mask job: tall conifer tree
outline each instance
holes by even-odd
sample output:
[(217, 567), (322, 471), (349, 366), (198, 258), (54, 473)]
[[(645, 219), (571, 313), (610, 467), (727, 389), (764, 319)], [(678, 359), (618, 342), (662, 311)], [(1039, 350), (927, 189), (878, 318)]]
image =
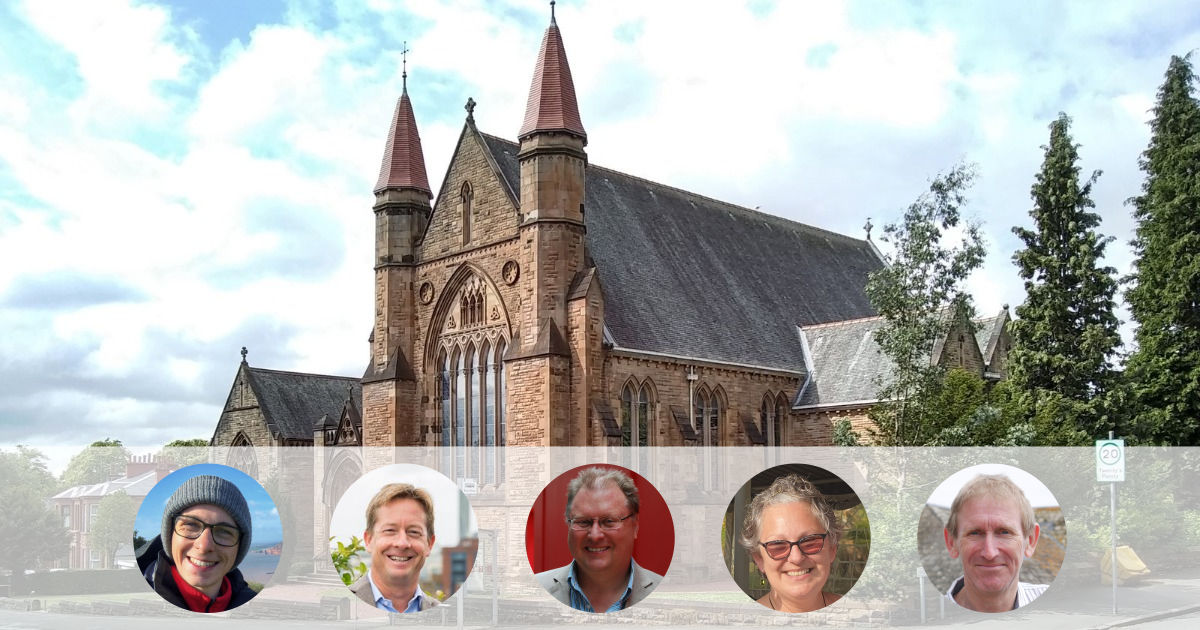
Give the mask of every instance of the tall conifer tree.
[(1136, 333), (1137, 348), (1126, 365), (1137, 413), (1132, 432), (1151, 443), (1200, 445), (1200, 107), (1194, 95), (1195, 79), (1189, 59), (1176, 56), (1171, 59), (1154, 111), (1150, 143), (1139, 163), (1146, 176), (1141, 195), (1131, 199), (1138, 225), (1133, 245), (1136, 257), (1126, 298), (1138, 326)]
[(1034, 420), (1039, 443), (1068, 443), (1084, 441), (1113, 426), (1103, 412), (1103, 398), (1113, 381), (1112, 355), (1120, 340), (1113, 302), (1117, 286), (1114, 267), (1099, 265), (1110, 238), (1096, 232), (1100, 222), (1090, 195), (1098, 170), (1081, 186), (1078, 149), (1070, 134), (1070, 118), (1062, 113), (1050, 126), (1050, 142), (1044, 146), (1045, 158), (1031, 190), (1034, 205), (1030, 212), (1033, 228), (1013, 227), (1013, 231), (1025, 244), (1013, 257), (1024, 283), (1027, 299), (1016, 310), (1018, 318), (1012, 323), (1013, 347), (1008, 359), (1009, 376), (1026, 415)]

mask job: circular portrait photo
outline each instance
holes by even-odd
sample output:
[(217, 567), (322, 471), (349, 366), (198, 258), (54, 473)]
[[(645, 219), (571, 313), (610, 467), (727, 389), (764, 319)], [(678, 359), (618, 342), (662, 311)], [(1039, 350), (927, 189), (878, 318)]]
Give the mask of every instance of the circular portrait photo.
[(333, 564), (343, 581), (362, 602), (382, 611), (397, 613), (417, 612), (436, 607), (461, 588), (473, 568), (478, 549), (477, 521), (466, 497), (450, 479), (435, 470), (415, 464), (394, 464), (370, 471), (350, 485), (339, 501), (333, 513), (330, 526), (330, 550)]
[(726, 565), (738, 586), (752, 599), (771, 610), (793, 613), (808, 612), (821, 609), (841, 599), (855, 584), (865, 568), (870, 548), (870, 528), (866, 512), (854, 489), (837, 475), (819, 467), (802, 464), (787, 464), (774, 467), (757, 474), (740, 488), (729, 504), (722, 527), (722, 547)]
[(555, 600), (576, 610), (597, 613), (618, 611), (637, 604), (659, 586), (669, 567), (674, 547), (674, 524), (665, 501), (651, 483), (633, 471), (611, 464), (594, 464), (575, 468), (558, 476), (543, 489), (530, 510), (526, 530), (526, 551), (536, 580)]
[(1065, 522), (1059, 504), (1046, 486), (1029, 473), (1008, 465), (984, 464), (966, 468), (949, 477), (934, 490), (921, 514), (918, 532), (918, 542), (923, 566), (931, 582), (953, 605), (979, 612), (1005, 612), (1027, 605), (1043, 593), (1059, 571), (1066, 552)]
[(134, 541), (138, 567), (150, 587), (166, 601), (194, 612), (211, 613), (233, 609), (254, 598), (275, 573), (282, 546), (282, 527), (274, 500), (255, 479), (236, 469), (216, 464), (196, 464), (178, 470), (164, 477), (149, 491), (139, 508), (135, 522)]

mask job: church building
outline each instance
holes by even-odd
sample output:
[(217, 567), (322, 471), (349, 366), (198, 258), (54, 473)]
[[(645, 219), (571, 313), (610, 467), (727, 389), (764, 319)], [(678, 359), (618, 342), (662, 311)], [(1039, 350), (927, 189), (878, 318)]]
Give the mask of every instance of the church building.
[[(212, 443), (273, 446), (286, 444), (461, 447), (449, 475), (496, 482), (496, 446), (724, 446), (829, 445), (835, 422), (847, 418), (861, 435), (868, 426), (867, 412), (892, 368), (873, 340), (881, 321), (864, 293), (869, 273), (886, 264), (871, 240), (838, 234), (591, 164), (562, 34), (552, 15), (537, 57), (525, 112), (514, 141), (478, 130), (468, 98), (464, 124), (435, 198), (428, 176), (405, 74), (374, 191), (374, 313), (369, 362), (361, 379), (280, 373), (242, 365)], [(1007, 311), (983, 321), (980, 331), (954, 330), (930, 360), (999, 379), (1008, 343)], [(251, 384), (282, 410), (289, 391), (307, 398), (310, 417), (283, 420), (256, 411)], [(254, 413), (264, 416), (264, 428), (250, 430)]]

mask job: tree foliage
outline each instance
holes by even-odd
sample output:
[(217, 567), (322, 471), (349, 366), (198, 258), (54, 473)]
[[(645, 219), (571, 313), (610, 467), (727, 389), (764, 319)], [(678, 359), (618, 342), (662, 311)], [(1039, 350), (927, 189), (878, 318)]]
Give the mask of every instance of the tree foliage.
[(62, 475), (60, 487), (65, 488), (81, 485), (100, 483), (123, 475), (131, 452), (119, 440), (106, 438), (95, 442), (72, 457)]
[(832, 441), (833, 446), (860, 446), (860, 442), (857, 433), (853, 430), (851, 420), (843, 418), (834, 423)]
[(1120, 342), (1114, 299), (1116, 289), (1115, 268), (1099, 264), (1111, 239), (1096, 232), (1101, 217), (1092, 210), (1091, 188), (1101, 173), (1096, 170), (1081, 186), (1078, 149), (1070, 134), (1070, 118), (1062, 113), (1051, 123), (1049, 144), (1044, 146), (1044, 160), (1031, 191), (1033, 228), (1013, 227), (1013, 231), (1025, 245), (1012, 256), (1025, 286), (1026, 301), (1016, 309), (1017, 317), (1012, 323), (1013, 346), (1008, 357), (1008, 376), (1021, 409), (1020, 416), (1042, 426), (1050, 418), (1066, 427), (1049, 426), (1039, 437), (1039, 444), (1077, 444), (1115, 427), (1105, 412), (1104, 397), (1111, 391), (1114, 380), (1112, 357)]
[(871, 274), (866, 290), (873, 305), (886, 322), (874, 337), (881, 350), (895, 365), (894, 379), (880, 385), (880, 403), (870, 412), (876, 426), (874, 440), (882, 445), (921, 445), (929, 443), (937, 432), (927, 421), (932, 402), (938, 397), (944, 370), (930, 362), (936, 342), (944, 336), (954, 322), (969, 322), (973, 311), (969, 297), (961, 287), (971, 272), (980, 266), (985, 252), (978, 224), (962, 220), (961, 213), (966, 191), (974, 181), (974, 169), (967, 165), (959, 165), (931, 181), (930, 188), (907, 208), (901, 221), (885, 226), (882, 240), (895, 248), (887, 266)]
[(157, 460), (172, 469), (177, 469), (194, 464), (206, 462), (208, 458), (208, 453), (206, 449), (209, 445), (209, 440), (201, 438), (177, 439), (166, 444), (157, 455)]
[(0, 568), (16, 572), (44, 567), (47, 563), (66, 556), (68, 546), (67, 535), (61, 519), (48, 502), (55, 489), (55, 479), (47, 469), (44, 456), (38, 451), (18, 445), (15, 452), (0, 450), (0, 504), (0, 540), (6, 541), (0, 547)]
[(134, 532), (134, 524), (139, 504), (122, 490), (101, 498), (96, 517), (89, 533), (89, 543), (92, 548), (101, 550), (104, 554), (107, 567), (113, 567), (116, 553), (122, 544), (133, 544)]
[(1140, 195), (1130, 199), (1138, 225), (1132, 243), (1136, 257), (1126, 297), (1132, 315), (1139, 325), (1135, 334), (1137, 348), (1128, 360), (1127, 369), (1137, 416), (1129, 432), (1142, 441), (1165, 444), (1200, 444), (1200, 107), (1194, 95), (1194, 75), (1188, 58), (1172, 57), (1154, 108), (1150, 142), (1139, 163), (1146, 176)]

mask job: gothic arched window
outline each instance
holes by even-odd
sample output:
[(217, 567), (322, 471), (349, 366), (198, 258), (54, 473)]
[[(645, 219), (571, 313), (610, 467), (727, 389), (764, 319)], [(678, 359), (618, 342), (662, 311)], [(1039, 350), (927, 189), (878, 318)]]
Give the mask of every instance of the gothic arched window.
[(777, 396), (775, 407), (775, 420), (773, 428), (773, 445), (780, 446), (784, 444), (783, 435), (783, 428), (786, 422), (789, 407), (788, 400), (782, 392)]
[(477, 348), (473, 344), (441, 350), (439, 354), (440, 376), (438, 384), (439, 416), (442, 422), (441, 439), (444, 469), (453, 476), (474, 479), (482, 483), (494, 483), (503, 480), (503, 464), (497, 456), (496, 448), (505, 445), (505, 382), (502, 359), (506, 343), (503, 338), (496, 338), (494, 342), (486, 340)]
[(464, 182), (460, 192), (462, 231), (464, 245), (468, 244), (471, 240), (473, 192), (469, 182)]
[(632, 380), (624, 388), (622, 394), (621, 413), (622, 446), (649, 446), (649, 425), (653, 401), (651, 388), (649, 383), (643, 383), (639, 388)]

